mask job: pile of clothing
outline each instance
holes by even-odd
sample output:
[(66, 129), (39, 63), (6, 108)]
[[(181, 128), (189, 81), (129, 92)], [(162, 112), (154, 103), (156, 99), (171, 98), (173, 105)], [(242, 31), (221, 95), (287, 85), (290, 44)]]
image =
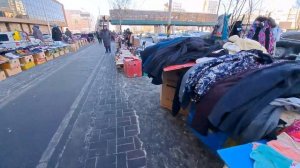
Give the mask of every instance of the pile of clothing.
[[(207, 135), (209, 131), (221, 131), (226, 133), (234, 139), (244, 143), (251, 142), (265, 138), (271, 139), (277, 135), (279, 126), (282, 120), (280, 117), (286, 110), (287, 104), (283, 105), (278, 105), (279, 98), (289, 99), (291, 97), (298, 98), (300, 94), (300, 61), (280, 60), (275, 60), (268, 53), (264, 46), (254, 40), (248, 39), (243, 39), (233, 35), (225, 45), (210, 39), (192, 38), (180, 38), (159, 43), (146, 49), (141, 54), (143, 62), (143, 70), (153, 79), (152, 83), (161, 85), (162, 81), (161, 77), (164, 68), (171, 65), (182, 64), (193, 61), (197, 63), (183, 74), (178, 82), (175, 95), (173, 101), (173, 114), (176, 115), (180, 108), (186, 108), (190, 106), (189, 123), (192, 128), (203, 135)], [(300, 113), (300, 111), (294, 110), (295, 113)], [(293, 105), (292, 101), (289, 105)]]
[(266, 167), (271, 168), (284, 167), (289, 168), (293, 168), (300, 167), (300, 120), (295, 120), (293, 124), (290, 126), (286, 128), (277, 136), (277, 140), (273, 140), (266, 143), (268, 144), (253, 143), (253, 148), (251, 154), (250, 152), (250, 157), (254, 162), (254, 168), (264, 168)]
[(143, 71), (148, 74), (149, 77), (153, 78), (152, 83), (157, 85), (162, 84), (162, 77), (161, 79), (163, 68), (168, 66), (196, 61), (198, 58), (205, 57), (214, 57), (219, 56), (224, 54), (223, 52), (219, 53), (212, 53), (217, 50), (222, 49), (222, 45), (210, 39), (205, 39), (194, 37), (183, 37), (170, 40), (164, 41), (152, 46), (148, 47), (141, 53), (141, 57), (143, 62)]
[(11, 50), (7, 50), (0, 52), (0, 55), (2, 55), (10, 59), (19, 59), (19, 58), (24, 56), (31, 55), (46, 51), (53, 52), (59, 52), (60, 49), (64, 47), (68, 47), (70, 45), (63, 43), (60, 42), (56, 43), (47, 44), (39, 45), (30, 45), (26, 47), (22, 47)]

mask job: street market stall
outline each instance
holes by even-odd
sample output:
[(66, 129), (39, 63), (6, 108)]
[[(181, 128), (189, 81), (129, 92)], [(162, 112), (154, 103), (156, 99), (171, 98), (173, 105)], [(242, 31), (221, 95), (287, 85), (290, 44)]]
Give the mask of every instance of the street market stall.
[(84, 46), (88, 44), (86, 39), (79, 39), (70, 44), (61, 42), (57, 43), (57, 42), (48, 43), (32, 44), (28, 45), (25, 47), (21, 47), (13, 49), (11, 48), (0, 48), (0, 81), (4, 80), (8, 77), (19, 74), (23, 71), (28, 70), (38, 65), (43, 64), (56, 58), (67, 54), (71, 51), (72, 52), (76, 52), (79, 48)]
[[(220, 150), (219, 154), (225, 161), (228, 167), (234, 167), (232, 162), (236, 158), (228, 153), (239, 151), (244, 156), (248, 156), (249, 166), (243, 166), (239, 160), (233, 163), (240, 163), (238, 167), (261, 167), (264, 163), (258, 158), (264, 158), (266, 162), (270, 161), (282, 164), (272, 157), (280, 156), (284, 161), (285, 165), (299, 164), (300, 148), (294, 145), (283, 144), (284, 140), (288, 139), (290, 144), (299, 144), (300, 129), (299, 125), (300, 117), (300, 62), (295, 60), (277, 60), (270, 55), (273, 51), (265, 49), (264, 45), (252, 39), (241, 38), (237, 36), (232, 36), (226, 41), (221, 41), (208, 38), (178, 38), (161, 42), (144, 50), (141, 54), (144, 72), (152, 79), (152, 83), (158, 85), (162, 84), (161, 95), (161, 106), (170, 110), (175, 117), (180, 113), (187, 116), (187, 122), (192, 132), (204, 143), (214, 151)], [(250, 151), (231, 149), (221, 151), (224, 147), (251, 144), (255, 142), (261, 142), (251, 147)], [(293, 155), (285, 153), (287, 147)]]

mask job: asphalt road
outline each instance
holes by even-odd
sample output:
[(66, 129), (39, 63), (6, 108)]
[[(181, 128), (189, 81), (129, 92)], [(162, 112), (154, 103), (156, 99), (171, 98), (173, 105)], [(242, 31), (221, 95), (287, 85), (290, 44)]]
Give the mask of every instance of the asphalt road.
[[(46, 64), (37, 67), (1, 82), (0, 83), (0, 92), (3, 97), (1, 97), (0, 110), (0, 168), (32, 168), (36, 166), (44, 153), (57, 130), (63, 120), (72, 108), (77, 108), (80, 101), (78, 97), (82, 89), (86, 84), (94, 69), (101, 58), (103, 49), (100, 50), (98, 45), (93, 45), (83, 49), (79, 53), (71, 54), (67, 56), (61, 57)], [(19, 85), (14, 84), (18, 81), (23, 84)], [(34, 75), (36, 72), (39, 76)], [(77, 102), (73, 103), (77, 98)]]

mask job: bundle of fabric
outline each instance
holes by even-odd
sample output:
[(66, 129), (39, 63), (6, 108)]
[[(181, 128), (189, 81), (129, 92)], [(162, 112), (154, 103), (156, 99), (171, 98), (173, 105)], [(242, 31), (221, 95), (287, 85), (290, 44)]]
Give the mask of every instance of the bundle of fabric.
[(208, 39), (204, 39), (196, 37), (182, 37), (180, 38), (176, 38), (172, 40), (164, 41), (152, 46), (146, 48), (141, 54), (142, 59), (143, 63), (143, 71), (147, 73), (149, 77), (153, 78), (152, 83), (155, 84), (162, 84), (162, 77), (161, 79), (163, 68), (172, 65), (182, 64), (197, 60), (198, 58), (205, 57), (214, 57), (224, 55), (224, 52), (219, 53), (215, 54), (212, 52), (222, 48), (222, 45), (218, 43), (216, 45), (214, 40)]

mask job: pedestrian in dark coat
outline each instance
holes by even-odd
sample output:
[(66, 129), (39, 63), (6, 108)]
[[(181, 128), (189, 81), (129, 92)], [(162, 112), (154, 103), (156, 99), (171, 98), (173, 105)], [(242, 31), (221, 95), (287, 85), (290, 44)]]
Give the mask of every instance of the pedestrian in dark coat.
[(52, 29), (52, 39), (55, 41), (62, 41), (62, 33), (58, 26), (54, 25), (54, 27)]
[(72, 36), (72, 32), (67, 28), (65, 32), (65, 35), (72, 39), (73, 39)]
[(112, 36), (110, 31), (108, 30), (107, 26), (104, 26), (104, 28), (101, 32), (101, 37), (103, 41), (104, 46), (106, 50), (106, 53), (111, 53), (111, 36)]
[(44, 42), (43, 35), (40, 29), (39, 30), (39, 26), (35, 25), (34, 25), (32, 29), (33, 29), (33, 35), (35, 39), (38, 39), (42, 41), (43, 42)]
[(102, 43), (101, 33), (97, 31), (96, 34), (96, 36), (98, 40), (99, 44), (103, 44)]

